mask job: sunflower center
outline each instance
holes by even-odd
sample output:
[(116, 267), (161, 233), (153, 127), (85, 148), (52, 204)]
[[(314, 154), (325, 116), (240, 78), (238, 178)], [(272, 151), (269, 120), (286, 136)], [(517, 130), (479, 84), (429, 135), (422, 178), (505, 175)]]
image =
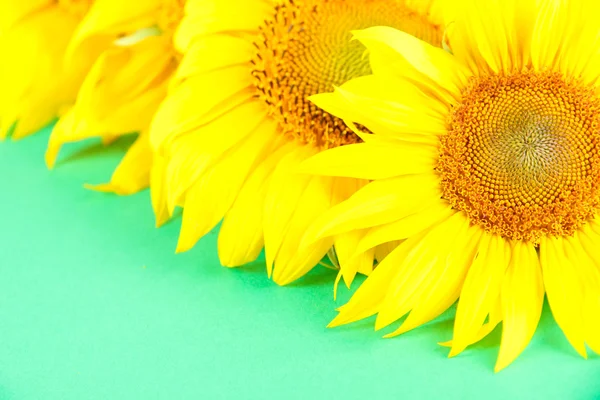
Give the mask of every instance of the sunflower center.
[(364, 47), (357, 41), (351, 41), (351, 31), (379, 25), (391, 26), (412, 34), (435, 45), (440, 45), (442, 33), (440, 28), (429, 21), (427, 15), (422, 15), (407, 8), (402, 0), (288, 0), (275, 7), (274, 15), (261, 26), (259, 39), (254, 43), (257, 51), (252, 61), (254, 82), (258, 97), (268, 105), (270, 115), (278, 121), (281, 133), (307, 144), (311, 144), (323, 149), (361, 141), (342, 121), (319, 109), (307, 99), (311, 95), (331, 91), (335, 85), (339, 85), (353, 78), (371, 73)]
[(491, 76), (476, 78), (464, 92), (461, 104), (452, 111), (449, 134), (442, 137), (438, 169), (442, 177), (443, 196), (456, 208), (467, 213), (473, 222), (492, 232), (507, 238), (537, 242), (542, 235), (559, 236), (570, 235), (596, 213), (599, 204), (600, 174), (600, 99), (593, 89), (576, 80), (568, 80), (558, 73), (522, 72), (507, 76)]

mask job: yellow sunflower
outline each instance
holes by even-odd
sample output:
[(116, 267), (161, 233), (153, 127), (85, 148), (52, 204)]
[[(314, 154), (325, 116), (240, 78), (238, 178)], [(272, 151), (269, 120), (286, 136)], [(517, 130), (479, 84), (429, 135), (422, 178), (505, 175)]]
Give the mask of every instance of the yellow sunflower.
[[(321, 111), (307, 100), (308, 96), (329, 90), (351, 78), (371, 73), (360, 42), (350, 42), (351, 30), (376, 25), (390, 25), (415, 35), (433, 45), (440, 45), (442, 36), (438, 7), (430, 1), (372, 0), (307, 0), (303, 1), (239, 0), (226, 2), (214, 1), (188, 1), (185, 17), (175, 38), (179, 47), (187, 50), (180, 68), (181, 84), (174, 88), (157, 114), (151, 130), (151, 141), (158, 158), (150, 181), (158, 225), (169, 218), (176, 206), (183, 206), (183, 220), (177, 251), (186, 251), (222, 220), (218, 243), (219, 257), (224, 266), (239, 266), (256, 259), (264, 245), (268, 272), (279, 285), (287, 284), (301, 277), (316, 265), (335, 243), (335, 259), (345, 262), (360, 236), (353, 234), (323, 239), (303, 251), (298, 251), (299, 240), (311, 221), (364, 185), (365, 180), (322, 177), (295, 174), (294, 170), (301, 161), (325, 149), (358, 142), (360, 138), (345, 126), (341, 120)], [(344, 278), (348, 284), (358, 271), (369, 272), (373, 263), (373, 252), (353, 261), (345, 271)]]
[(58, 116), (63, 108), (72, 102), (86, 71), (84, 67), (88, 60), (84, 58), (70, 68), (65, 68), (63, 60), (68, 43), (74, 31), (91, 4), (93, 0), (3, 0), (0, 4), (0, 50), (3, 60), (0, 64), (0, 87), (2, 91), (0, 98), (0, 139), (5, 139), (10, 133), (13, 139), (18, 139), (35, 132)]
[(403, 242), (380, 263), (330, 324), (335, 327), (377, 314), (375, 326), (379, 330), (406, 316), (399, 328), (386, 336), (395, 336), (432, 320), (458, 300), (450, 357), (486, 335), (501, 321), (503, 329), (496, 371), (506, 367), (525, 349), (537, 328), (545, 293), (556, 321), (575, 350), (586, 358), (586, 345), (596, 353), (600, 352), (600, 177), (600, 28), (591, 15), (598, 15), (598, 4), (591, 1), (465, 0), (458, 11), (448, 36), (454, 56), (393, 28), (376, 27), (356, 32), (355, 37), (369, 49), (373, 75), (352, 80), (329, 94), (315, 96), (312, 101), (341, 119), (366, 126), (374, 135), (362, 135), (364, 142), (324, 152), (307, 161), (299, 170), (330, 176), (357, 177), (374, 180), (346, 201), (334, 207), (316, 221), (304, 238), (306, 244), (348, 231), (364, 232), (355, 252), (359, 253), (392, 239)]
[(170, 80), (178, 64), (179, 55), (172, 43), (173, 32), (183, 13), (183, 0), (154, 0), (138, 2), (124, 2), (120, 0), (97, 0), (77, 31), (69, 47), (68, 60), (77, 60), (80, 56), (100, 47), (103, 49), (83, 83), (73, 107), (59, 120), (51, 135), (46, 155), (46, 163), (52, 169), (62, 144), (99, 136), (107, 144), (118, 137), (135, 132), (140, 134), (113, 174), (110, 183), (90, 187), (98, 190), (126, 194), (134, 193), (148, 186), (152, 157), (148, 136), (148, 127), (157, 108), (166, 95)]

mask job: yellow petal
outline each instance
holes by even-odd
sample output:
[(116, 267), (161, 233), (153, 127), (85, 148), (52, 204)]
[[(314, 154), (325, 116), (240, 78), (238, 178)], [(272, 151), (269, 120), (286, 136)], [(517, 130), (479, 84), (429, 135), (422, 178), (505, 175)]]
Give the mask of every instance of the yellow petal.
[[(586, 1), (571, 2), (567, 1), (548, 1), (542, 2), (537, 20), (534, 27), (531, 51), (532, 57), (532, 63), (536, 69), (558, 69), (567, 75), (578, 76), (587, 69), (586, 66), (592, 57), (597, 57), (599, 42), (599, 29), (596, 23), (589, 20), (589, 15), (596, 15), (600, 11), (599, 6), (596, 2)], [(590, 71), (597, 79), (598, 71)], [(547, 34), (552, 31), (552, 35)]]
[(424, 230), (429, 227), (435, 225), (439, 222), (446, 219), (455, 212), (446, 202), (438, 199), (431, 203), (423, 204), (423, 208), (412, 214), (393, 222), (376, 226), (369, 229), (356, 246), (354, 251), (358, 254), (367, 250), (386, 243), (405, 239)]
[(66, 143), (73, 142), (96, 136), (112, 139), (125, 134), (147, 130), (151, 120), (158, 106), (166, 95), (168, 82), (176, 66), (172, 56), (169, 52), (170, 46), (166, 38), (152, 38), (127, 48), (112, 47), (102, 54), (84, 81), (78, 94), (76, 103), (55, 127), (50, 138), (46, 159), (49, 166), (53, 165), (60, 147)]
[(334, 241), (335, 251), (341, 274), (347, 287), (349, 288), (357, 273), (365, 271), (371, 272), (373, 268), (375, 249), (370, 249), (355, 255), (356, 246), (362, 238), (366, 231), (359, 230), (350, 232), (336, 236)]
[(119, 36), (131, 34), (141, 29), (156, 25), (163, 0), (147, 0), (139, 2), (125, 2), (118, 0), (95, 0), (85, 17), (75, 31), (66, 53), (66, 63), (72, 69), (87, 69), (83, 64), (94, 60)]
[(330, 176), (342, 176), (373, 180), (389, 178), (400, 175), (426, 173), (434, 170), (439, 153), (436, 147), (408, 142), (396, 142), (387, 144), (379, 143), (375, 144), (369, 143), (352, 144), (321, 152), (312, 157), (300, 165), (299, 172)]
[(509, 365), (526, 347), (533, 336), (538, 324), (541, 315), (544, 297), (541, 268), (535, 248), (532, 244), (516, 241), (511, 244), (511, 259), (505, 275), (501, 290), (501, 299), (503, 327), (500, 349), (495, 368), (496, 373)]
[(506, 268), (510, 259), (510, 248), (506, 240), (498, 236), (485, 233), (480, 242), (477, 256), (470, 268), (462, 288), (455, 318), (453, 342), (450, 356), (454, 356), (462, 351), (473, 342), (473, 338), (477, 337), (488, 314), (498, 300)]
[[(247, 66), (235, 66), (191, 77), (180, 85), (171, 90), (167, 98), (159, 108), (151, 126), (150, 137), (152, 146), (158, 151), (167, 151), (172, 142), (180, 136), (204, 125), (219, 117), (251, 99), (253, 94), (249, 88), (251, 84), (249, 72)], [(237, 125), (242, 125), (244, 119), (237, 120)]]
[(129, 47), (111, 47), (100, 56), (81, 87), (74, 107), (78, 119), (86, 122), (100, 132), (133, 132), (147, 129), (159, 103), (166, 94), (169, 79), (177, 67), (168, 39), (162, 37), (153, 37)]
[[(398, 272), (390, 284), (390, 287), (375, 322), (375, 329), (381, 329), (401, 318), (416, 306), (421, 296), (436, 279), (446, 266), (446, 259), (450, 260), (453, 249), (467, 255), (467, 246), (463, 244), (465, 237), (471, 237), (467, 233), (468, 222), (462, 214), (456, 213), (448, 219), (406, 240), (398, 247), (411, 246), (406, 258), (396, 265)], [(453, 246), (458, 239), (458, 246)], [(394, 335), (400, 333), (394, 331)]]
[(573, 258), (566, 256), (563, 239), (557, 238), (545, 238), (540, 244), (540, 256), (545, 288), (549, 304), (556, 321), (571, 344), (582, 357), (587, 357), (584, 342), (582, 306), (583, 302), (583, 285), (576, 273), (576, 269), (572, 262)]
[(64, 137), (74, 131), (74, 113), (72, 109), (69, 109), (53, 127), (45, 154), (45, 161), (48, 168), (50, 169), (54, 168), (58, 154), (63, 143), (65, 142)]
[(138, 138), (128, 150), (123, 159), (114, 172), (109, 183), (97, 185), (86, 185), (87, 188), (104, 192), (110, 192), (121, 195), (130, 195), (148, 187), (150, 178), (150, 171), (153, 159), (153, 154), (151, 149), (147, 132), (141, 134)]
[(584, 287), (582, 312), (583, 314), (583, 325), (585, 341), (592, 350), (600, 355), (600, 265), (598, 262), (598, 254), (597, 250), (600, 243), (600, 235), (590, 227), (598, 224), (591, 222), (573, 237), (568, 239), (567, 257), (573, 260), (573, 265)]
[(388, 255), (373, 271), (357, 290), (348, 302), (348, 303), (338, 309), (339, 313), (330, 323), (327, 327), (334, 327), (360, 320), (372, 316), (378, 312), (389, 290), (392, 280), (398, 275), (399, 271), (398, 266), (421, 240), (423, 235), (417, 235), (401, 244)]
[[(452, 50), (456, 57), (469, 67), (473, 74), (485, 74), (493, 71), (509, 73), (515, 70), (519, 70), (528, 64), (532, 32), (532, 28), (535, 23), (538, 11), (537, 0), (492, 0), (484, 2), (473, 0), (461, 1), (458, 9), (454, 10), (448, 32)], [(489, 19), (490, 14), (495, 17)]]
[(166, 168), (167, 162), (164, 157), (159, 154), (153, 153), (153, 163), (150, 172), (150, 176), (151, 200), (156, 222), (156, 227), (160, 227), (162, 225), (169, 219), (171, 215), (168, 211), (165, 178)]
[(443, 50), (418, 39), (404, 32), (388, 27), (374, 27), (354, 32), (354, 37), (362, 42), (371, 53), (371, 65), (375, 75), (381, 74), (387, 76), (399, 73), (425, 88), (449, 104), (460, 98), (461, 89), (466, 86), (468, 73), (457, 59)]
[(386, 257), (397, 247), (403, 242), (399, 240), (397, 241), (392, 241), (384, 243), (381, 244), (376, 247), (375, 248), (375, 254), (374, 254), (376, 262), (381, 262)]
[[(413, 303), (411, 312), (399, 328), (384, 337), (392, 337), (407, 332), (436, 318), (450, 307), (457, 300), (467, 272), (473, 261), (482, 232), (479, 227), (469, 227), (465, 232), (457, 231), (453, 239), (445, 239), (452, 243), (451, 249), (442, 260), (438, 261), (425, 281), (416, 290), (412, 298), (408, 300), (407, 304)], [(412, 288), (408, 284), (406, 288)], [(462, 217), (466, 221), (466, 217)]]
[(598, 15), (600, 12), (600, 4), (592, 1), (585, 1), (583, 2), (567, 2), (571, 9), (568, 27), (569, 29), (561, 39), (565, 50), (560, 58), (560, 70), (564, 72), (568, 75), (577, 77), (582, 76), (586, 82), (596, 82), (600, 75), (598, 68), (598, 64), (600, 61), (600, 55), (598, 51), (600, 47), (600, 28), (588, 15)]
[[(490, 311), (489, 309), (488, 321), (482, 325), (475, 335), (468, 338), (468, 345), (470, 345), (478, 342), (490, 334), (501, 321), (502, 317), (502, 314), (500, 298), (499, 295)], [(453, 347), (453, 340), (437, 343), (440, 345), (446, 347)], [(457, 354), (449, 353), (449, 357), (453, 357)]]
[(78, 21), (76, 17), (66, 12), (59, 7), (48, 7), (42, 11), (31, 14), (3, 35), (0, 41), (0, 51), (5, 59), (11, 61), (3, 63), (0, 78), (2, 93), (0, 97), (0, 114), (2, 118), (0, 129), (0, 138), (5, 137), (9, 129), (16, 123), (12, 135), (13, 139), (19, 139), (40, 129), (58, 115), (59, 110), (73, 101), (80, 82), (65, 74), (62, 67), (65, 48)]
[(218, 163), (198, 177), (185, 195), (181, 232), (177, 246), (177, 252), (187, 251), (203, 236), (216, 226), (230, 208), (246, 178), (260, 160), (270, 152), (275, 133), (274, 127), (270, 121), (265, 121), (244, 141), (234, 148)]
[[(306, 248), (299, 248), (298, 244), (307, 227), (312, 220), (326, 211), (336, 199), (336, 194), (332, 193), (334, 178), (312, 176), (301, 194), (287, 223), (283, 226), (283, 230), (277, 233), (283, 238), (274, 259), (272, 275), (273, 281), (280, 285), (286, 285), (302, 277), (314, 267), (326, 254), (333, 244), (333, 238), (325, 238)], [(274, 225), (271, 220), (280, 218), (276, 209), (267, 209), (265, 217), (265, 226)], [(287, 190), (281, 187), (277, 188), (272, 185), (268, 190)], [(277, 207), (282, 210), (284, 216), (288, 213), (285, 207)], [(270, 242), (265, 241), (266, 249), (269, 249)], [(290, 182), (295, 178), (289, 177)]]
[(170, 213), (180, 201), (183, 195), (204, 171), (223, 157), (227, 157), (227, 152), (247, 138), (261, 124), (267, 124), (274, 132), (276, 128), (269, 120), (265, 120), (265, 111), (263, 105), (258, 102), (252, 101), (235, 108), (225, 115), (209, 124), (197, 128), (179, 137), (166, 139), (173, 142), (169, 147), (169, 152), (165, 154), (169, 159), (166, 171), (165, 182), (167, 186), (167, 201)]
[(0, 3), (0, 33), (5, 32), (12, 28), (17, 23), (31, 14), (52, 5), (53, 1), (51, 0), (25, 0), (23, 1), (4, 1)]
[(184, 54), (193, 42), (205, 35), (224, 32), (256, 32), (261, 24), (274, 13), (275, 2), (268, 0), (230, 0), (226, 2), (218, 1), (203, 1), (197, 2), (191, 1), (186, 4), (186, 16), (182, 21), (176, 33), (175, 40), (177, 47)]
[(288, 153), (294, 144), (289, 143), (280, 147), (262, 161), (252, 172), (240, 190), (231, 208), (227, 213), (221, 225), (218, 240), (218, 251), (221, 264), (228, 267), (235, 267), (243, 265), (256, 259), (264, 245), (263, 229), (264, 205), (268, 186), (272, 173), (283, 156)]
[(251, 44), (253, 43), (245, 38), (224, 34), (209, 35), (193, 42), (183, 58), (176, 75), (175, 80), (181, 82), (186, 79), (193, 76), (228, 67), (245, 63), (249, 64), (257, 49)]
[(297, 146), (281, 159), (274, 171), (268, 186), (264, 209), (264, 228), (265, 250), (267, 270), (270, 277), (276, 256), (283, 242), (283, 235), (293, 215), (295, 209), (303, 193), (312, 178), (307, 175), (293, 173), (300, 162), (314, 154), (317, 150), (311, 146)]
[[(354, 79), (335, 89), (333, 93), (318, 94), (310, 97), (311, 101), (324, 110), (344, 120), (348, 123), (355, 122), (384, 137), (399, 139), (407, 141), (437, 145), (439, 141), (438, 136), (447, 133), (446, 120), (449, 107), (423, 94), (415, 85), (405, 82), (401, 85), (390, 85), (385, 77), (374, 75)], [(403, 96), (394, 95), (390, 97), (389, 93), (403, 93)], [(387, 83), (387, 90), (377, 88)]]
[(330, 236), (358, 229), (366, 228), (394, 221), (405, 217), (418, 211), (423, 205), (440, 198), (438, 177), (433, 174), (421, 174), (417, 175), (408, 175), (384, 180), (374, 181), (362, 188), (348, 200), (332, 208), (325, 214), (316, 220), (308, 230), (302, 241), (301, 246), (307, 245), (319, 238)]

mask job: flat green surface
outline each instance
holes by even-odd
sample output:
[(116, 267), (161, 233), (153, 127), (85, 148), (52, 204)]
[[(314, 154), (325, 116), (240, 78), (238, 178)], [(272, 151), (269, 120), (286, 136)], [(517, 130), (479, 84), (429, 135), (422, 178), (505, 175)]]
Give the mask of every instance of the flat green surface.
[(394, 339), (383, 339), (371, 329), (371, 321), (333, 330), (324, 327), (335, 314), (330, 282), (335, 274), (321, 267), (297, 285), (281, 289), (267, 279), (260, 263), (244, 270), (231, 270), (218, 266), (215, 233), (208, 235), (189, 254), (173, 255), (179, 224), (177, 220), (161, 229), (154, 229), (148, 192), (125, 198), (82, 190), (83, 182), (100, 183), (107, 179), (125, 144), (107, 150), (92, 142), (69, 148), (55, 172), (45, 170), (43, 156), (48, 130), (17, 143), (0, 143), (0, 399), (216, 399), (220, 398), (271, 399), (339, 398), (346, 399), (478, 398), (493, 399), (600, 399), (600, 357), (582, 360), (569, 346), (546, 310), (535, 340), (513, 366), (496, 375), (492, 371), (499, 341), (499, 332), (454, 359), (446, 359), (446, 350), (435, 343), (450, 338), (452, 322), (444, 319)]

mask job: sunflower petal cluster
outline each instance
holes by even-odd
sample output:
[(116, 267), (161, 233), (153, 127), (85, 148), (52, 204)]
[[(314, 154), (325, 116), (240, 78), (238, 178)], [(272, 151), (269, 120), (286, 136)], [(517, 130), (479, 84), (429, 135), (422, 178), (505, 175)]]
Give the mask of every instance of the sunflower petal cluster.
[(23, 0), (25, 1), (4, 1), (0, 6), (0, 51), (4, 60), (0, 63), (0, 86), (2, 90), (0, 101), (0, 140), (10, 135), (13, 139), (19, 139), (35, 132), (56, 119), (75, 98), (78, 88), (86, 72), (86, 67), (91, 61), (86, 55), (82, 55), (74, 65), (66, 66), (63, 61), (67, 48), (75, 30), (90, 7), (90, 1)]
[(453, 339), (443, 343), (454, 357), (501, 326), (502, 334), (495, 371), (505, 368), (523, 352), (535, 333), (546, 298), (555, 320), (577, 353), (600, 352), (600, 115), (600, 27), (595, 23), (600, 7), (590, 0), (229, 0), (149, 0), (140, 2), (116, 0), (5, 0), (0, 6), (0, 47), (4, 60), (0, 65), (0, 138), (19, 139), (54, 121), (46, 153), (47, 167), (60, 166), (59, 152), (66, 144), (94, 138), (108, 145), (124, 135), (138, 135), (107, 183), (86, 187), (125, 196), (149, 187), (157, 227), (183, 212), (176, 252), (188, 251), (204, 236), (218, 227), (218, 255), (223, 267), (240, 267), (257, 260), (264, 251), (266, 275), (279, 285), (292, 284), (323, 263), (337, 269), (333, 292), (342, 281), (350, 288), (358, 275), (366, 275), (347, 304), (340, 307), (331, 327), (373, 317), (376, 330), (395, 326), (385, 337), (397, 336), (429, 322), (455, 306)]
[(367, 186), (320, 218), (304, 236), (305, 243), (354, 229), (365, 233), (356, 253), (393, 239), (402, 241), (375, 269), (331, 323), (333, 327), (376, 315), (375, 328), (379, 330), (401, 319), (400, 327), (386, 336), (396, 336), (430, 321), (457, 302), (451, 357), (483, 338), (502, 321), (502, 339), (495, 371), (505, 368), (525, 349), (535, 332), (546, 296), (554, 317), (571, 345), (581, 356), (600, 351), (600, 227), (597, 215), (600, 197), (598, 167), (599, 156), (598, 27), (585, 17), (598, 12), (596, 2), (492, 1), (482, 5), (467, 0), (448, 35), (453, 55), (389, 27), (375, 27), (356, 32), (354, 37), (369, 49), (374, 74), (345, 83), (331, 93), (311, 97), (316, 104), (353, 124), (362, 124), (374, 133), (366, 142), (323, 152), (304, 163), (302, 170), (327, 176), (355, 177), (354, 162), (357, 155), (370, 161)]
[(92, 186), (96, 190), (125, 194), (135, 193), (148, 186), (153, 157), (148, 137), (148, 130), (155, 111), (166, 96), (170, 82), (179, 62), (180, 54), (174, 47), (172, 39), (173, 33), (183, 14), (183, 3), (179, 0), (154, 0), (123, 5), (121, 1), (109, 0), (98, 0), (80, 24), (70, 42), (66, 58), (71, 63), (92, 51), (96, 52), (95, 61), (80, 86), (75, 101), (53, 128), (46, 154), (46, 162), (50, 169), (54, 167), (60, 148), (67, 143), (97, 137), (105, 143), (109, 143), (122, 136), (133, 133), (139, 136), (114, 172), (109, 183)]
[[(335, 260), (347, 259), (359, 237), (353, 232), (317, 240), (309, 247), (299, 248), (300, 240), (313, 220), (364, 185), (366, 180), (299, 174), (295, 172), (301, 162), (325, 149), (362, 140), (340, 121), (324, 114), (306, 99), (348, 79), (370, 73), (370, 67), (362, 46), (351, 42), (351, 30), (378, 24), (390, 24), (410, 30), (434, 45), (440, 45), (443, 33), (438, 8), (431, 2), (410, 3), (386, 0), (370, 1), (314, 1), (288, 2), (255, 0), (226, 3), (189, 1), (186, 15), (175, 39), (179, 48), (186, 49), (177, 78), (178, 83), (158, 110), (150, 130), (151, 142), (158, 158), (152, 176), (152, 197), (158, 225), (169, 219), (177, 206), (183, 207), (182, 227), (176, 251), (186, 251), (221, 221), (218, 243), (221, 264), (231, 267), (241, 266), (256, 259), (264, 246), (268, 273), (277, 284), (286, 285), (305, 275), (329, 252)], [(359, 271), (369, 272), (373, 266), (374, 251), (368, 251), (362, 256), (347, 261), (342, 276), (348, 285)]]

